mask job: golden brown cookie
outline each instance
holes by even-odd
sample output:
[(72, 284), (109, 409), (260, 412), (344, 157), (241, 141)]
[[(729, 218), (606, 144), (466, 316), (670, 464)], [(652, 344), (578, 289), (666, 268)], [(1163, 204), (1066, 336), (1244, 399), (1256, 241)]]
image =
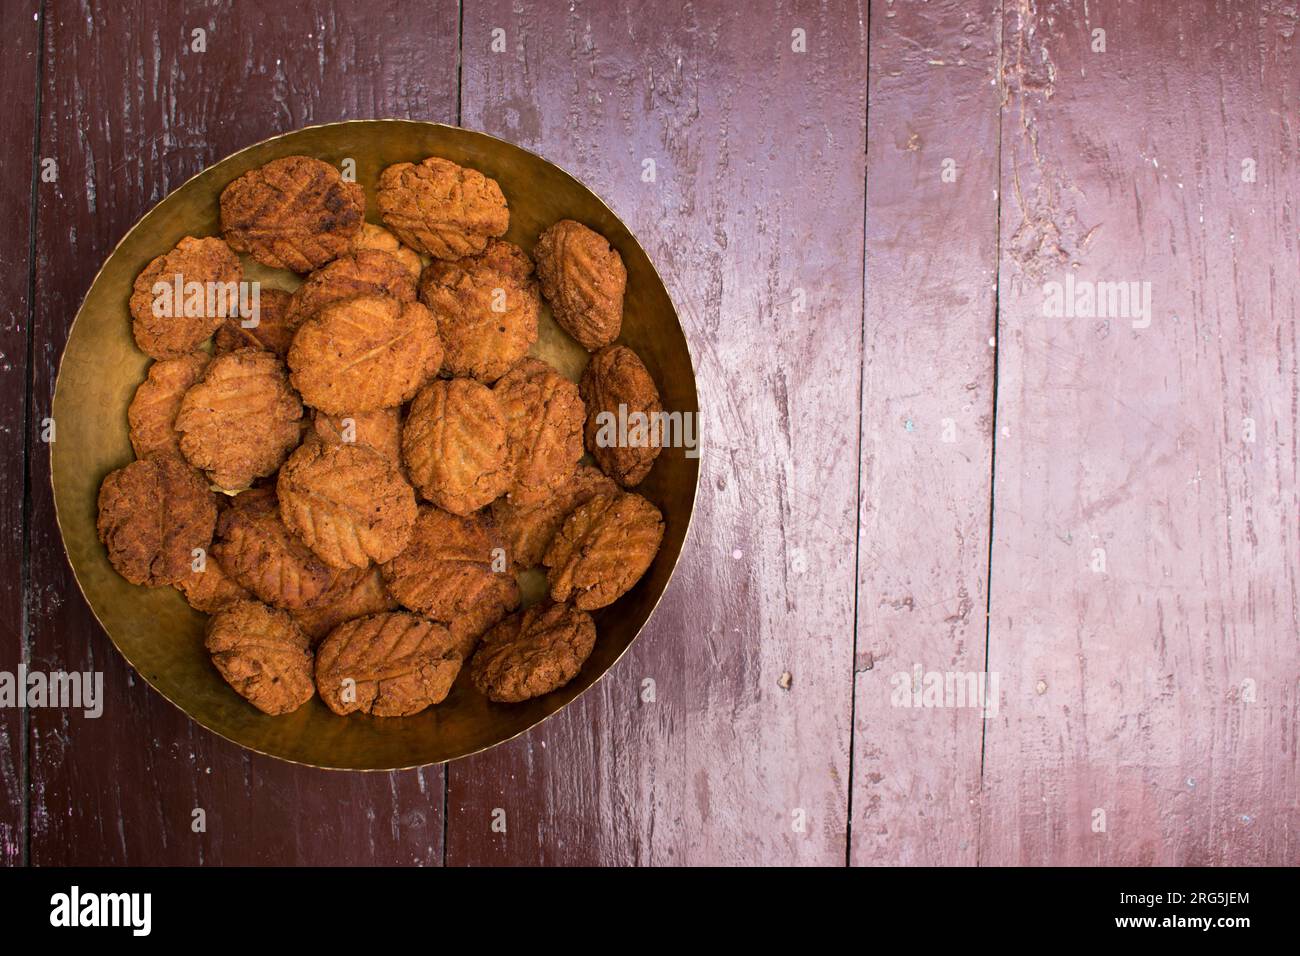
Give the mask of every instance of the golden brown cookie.
[(663, 409), (658, 390), (652, 377), (635, 352), (625, 346), (613, 344), (594, 353), (580, 381), (580, 392), (586, 408), (585, 444), (603, 471), (625, 488), (634, 487), (645, 478), (660, 453), (665, 435), (659, 434), (659, 416)]
[(101, 485), (98, 498), (97, 534), (106, 547), (110, 562), (120, 575), (133, 584), (155, 587), (176, 583), (190, 573), (194, 550), (209, 547), (217, 515), (215, 498), (201, 477), (181, 459), (163, 456), (136, 461), (107, 475)]
[(470, 677), (475, 686), (491, 700), (499, 702), (519, 702), (543, 695), (564, 686), (576, 676), (594, 648), (597, 630), (590, 615), (567, 604), (535, 605), (500, 622), (485, 635), (470, 664)]
[(442, 359), (442, 348), (433, 317), (425, 306), (384, 296), (360, 296), (327, 305), (299, 328), (288, 357), (292, 381), (305, 403), (328, 414), (343, 414), (398, 406), (411, 399), (420, 388), (437, 374)]
[(534, 251), (542, 293), (551, 306), (556, 322), (587, 350), (592, 351), (615, 342), (621, 330), (627, 271), (620, 256), (600, 234), (573, 220), (560, 220), (540, 236)]
[(564, 522), (545, 554), (543, 564), (550, 569), (548, 576), (553, 601), (572, 601), (580, 610), (592, 610), (611, 604), (629, 590), (648, 569), (659, 549), (664, 532), (663, 519), (659, 509), (636, 493), (623, 492), (615, 495), (600, 494), (576, 508)]
[(500, 613), (485, 605), (471, 614), (463, 615), (454, 619), (446, 625), (463, 657), (468, 660), (477, 646), (483, 634), (502, 619)]
[(274, 353), (282, 359), (286, 356), (296, 328), (289, 321), (289, 304), (293, 295), (285, 290), (259, 287), (256, 325), (246, 328), (243, 323), (253, 319), (240, 316), (227, 318), (217, 330), (214, 337), (214, 353), (222, 353), (244, 348), (263, 349)]
[(235, 251), (251, 254), (257, 261), (274, 268), (286, 268), (301, 273), (312, 271), (349, 249), (365, 218), (365, 192), (357, 183), (344, 181), (336, 168), (320, 160), (305, 156), (289, 156), (270, 162), (239, 177), (226, 187), (220, 197), (221, 229), (226, 240)]
[(306, 637), (287, 612), (253, 601), (241, 601), (233, 604), (217, 612), (208, 623), (205, 645), (215, 667), (235, 691), (264, 713), (275, 715), (291, 713), (309, 700), (314, 694), (313, 659)]
[(456, 516), (437, 508), (423, 507), (420, 511), (409, 545), (400, 555), (382, 566), (385, 583), (391, 595), (405, 607), (439, 621), (450, 622), (465, 616), (472, 617), (480, 631), (498, 620), (518, 604), (520, 598), (517, 580), (511, 571), (501, 538), (486, 512), (467, 517)]
[(226, 574), (213, 554), (205, 554), (202, 571), (194, 570), (193, 560), (188, 574), (174, 584), (191, 607), (203, 613), (214, 613), (233, 603), (252, 599), (251, 593)]
[(183, 396), (202, 376), (209, 362), (207, 353), (198, 351), (175, 358), (156, 361), (150, 366), (146, 380), (138, 386), (128, 409), (129, 436), (137, 458), (145, 458), (160, 454), (167, 454), (180, 457), (179, 435), (173, 427)]
[(519, 362), (538, 338), (539, 290), (532, 277), (533, 263), (517, 245), (492, 238), (482, 254), (453, 261), (435, 260), (422, 272), (419, 290), (420, 298), (435, 314), (444, 348), (443, 368), (454, 376), (474, 378), (489, 385)]
[(316, 659), (316, 684), (322, 699), (330, 709), (341, 716), (357, 711), (383, 717), (413, 715), (445, 699), (463, 663), (463, 655), (446, 627), (406, 612), (391, 612), (348, 621), (336, 627), (320, 645)]
[(327, 445), (317, 440), (306, 442), (287, 459), (276, 482), (283, 523), (324, 561), (335, 568), (366, 567), (372, 561), (390, 561), (408, 545), (417, 513), (415, 493), (391, 462), (372, 449), (354, 444)]
[[(171, 251), (152, 260), (136, 278), (129, 303), (133, 333), (137, 346), (148, 355), (158, 359), (179, 357), (193, 351), (214, 333), (228, 315), (238, 315), (238, 285), (243, 275), (242, 264), (237, 256), (222, 239), (186, 237)], [(181, 296), (176, 295), (176, 282), (181, 283)]]
[(371, 448), (393, 463), (401, 466), (401, 448), (402, 422), (400, 409), (395, 407), (351, 414), (332, 415), (316, 412), (313, 419), (313, 431), (316, 437), (326, 444), (354, 444)]
[(453, 259), (482, 252), (489, 238), (504, 235), (510, 222), (507, 203), (497, 182), (479, 172), (438, 157), (428, 157), (419, 164), (399, 163), (385, 169), (379, 179), (377, 199), (383, 221), (401, 242), (417, 251), (442, 259)]
[(352, 241), (351, 251), (376, 250), (389, 253), (398, 259), (413, 276), (418, 279), (423, 268), (423, 263), (419, 254), (414, 250), (402, 245), (392, 233), (380, 226), (366, 222)]
[(399, 604), (387, 593), (378, 565), (365, 570), (356, 581), (349, 575), (341, 575), (338, 581), (311, 607), (289, 611), (314, 647), (339, 624), (362, 617), (397, 609)]
[(599, 493), (616, 495), (619, 487), (598, 469), (589, 465), (580, 465), (577, 470), (554, 491), (550, 497), (529, 505), (520, 505), (503, 496), (492, 503), (492, 513), (505, 540), (509, 556), (517, 568), (529, 568), (541, 564), (545, 552), (564, 521), (573, 510)]
[(483, 507), (508, 490), (512, 476), (508, 454), (505, 416), (493, 391), (471, 379), (436, 380), (421, 390), (412, 403), (402, 432), (402, 454), (411, 480), (425, 499), (454, 514), (467, 515)]
[(513, 479), (509, 494), (516, 504), (535, 503), (549, 497), (573, 472), (583, 453), (582, 434), (585, 412), (577, 387), (544, 362), (534, 358), (526, 358), (497, 382), (493, 389), (505, 413)]
[(416, 279), (397, 258), (386, 252), (374, 250), (362, 250), (343, 255), (310, 274), (293, 294), (290, 308), (289, 323), (295, 329), (326, 305), (360, 295), (386, 295), (403, 302), (416, 301)]
[(222, 489), (235, 490), (247, 487), (253, 479), (274, 473), (300, 440), (303, 409), (288, 380), (283, 362), (272, 353), (255, 349), (241, 349), (214, 357), (201, 380), (185, 394), (175, 421), (182, 453), (191, 464), (205, 471), (213, 483)]
[(231, 506), (223, 512), (217, 524), (217, 541), (212, 548), (224, 571), (263, 602), (287, 609), (300, 609), (317, 603), (335, 584), (340, 574), (322, 561), (286, 528), (280, 517), (277, 499), (272, 489), (254, 489), (238, 494)]

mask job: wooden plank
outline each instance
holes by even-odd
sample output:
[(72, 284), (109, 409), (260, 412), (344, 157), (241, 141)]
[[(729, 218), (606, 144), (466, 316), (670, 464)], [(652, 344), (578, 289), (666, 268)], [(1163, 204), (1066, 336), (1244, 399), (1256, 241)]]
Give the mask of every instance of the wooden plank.
[[(307, 5), (210, 4), (199, 11), (179, 2), (137, 4), (106, 14), (98, 7), (59, 2), (48, 4), (40, 155), (58, 161), (58, 182), (39, 187), (33, 416), (47, 414), (56, 367), (69, 324), (94, 273), (122, 233), (157, 200), (203, 167), (243, 145), (311, 123), (383, 114), (454, 121), (458, 11), (454, 2), (411, 6), (391, 0), (342, 0)], [(56, 710), (31, 715), (31, 860), (40, 864), (293, 863), (436, 863), (441, 861), (443, 770), (401, 774), (331, 774), (257, 757), (208, 734), (136, 679), (89, 615), (66, 563), (53, 515), (46, 448), (33, 437), (30, 612), (33, 659), (40, 668), (104, 671), (106, 706), (99, 720)], [(206, 29), (207, 51), (191, 50), (192, 29)], [(191, 830), (196, 809), (206, 811), (206, 833)], [(376, 31), (374, 25), (401, 23), (401, 29)]]
[[(26, 461), (22, 438), (26, 413), (31, 264), (30, 228), (38, 62), (39, 4), (33, 1), (7, 5), (0, 17), (6, 41), (0, 51), (0, 85), (7, 93), (0, 105), (0, 148), (8, 174), (0, 182), (0, 214), (11, 235), (0, 262), (0, 302), (4, 302), (0, 332), (0, 420), (5, 421), (5, 453), (0, 458), (0, 670), (14, 676), (24, 658), (24, 514)], [(12, 707), (0, 708), (0, 866), (24, 862), (26, 854), (26, 820), (27, 756), (25, 742), (26, 712)]]
[(866, 209), (865, 330), (853, 784), (852, 863), (859, 864), (971, 865), (976, 861), (982, 709), (922, 696), (919, 709), (912, 688), (924, 692), (925, 675), (965, 680), (984, 671), (993, 400), (999, 99), (996, 83), (999, 41), (997, 4), (951, 0), (928, 4), (872, 4)]
[[(473, 0), (464, 5), (463, 122), (531, 147), (584, 179), (626, 220), (656, 262), (677, 304), (694, 354), (706, 442), (692, 533), (665, 599), (635, 647), (597, 687), (533, 733), (449, 769), (448, 863), (844, 863), (847, 825), (860, 350), (864, 129), (865, 11), (849, 3), (828, 8), (782, 0), (742, 6), (714, 0), (654, 14), (637, 3), (572, 3), (563, 11)], [(506, 833), (491, 832), (492, 813), (505, 809)], [(492, 30), (504, 30), (505, 53), (491, 53)], [(792, 51), (794, 30), (805, 31), (807, 53)], [(646, 159), (655, 161), (656, 179), (642, 181)], [(655, 702), (641, 699), (646, 680), (654, 680)]]
[[(1296, 124), (1300, 73), (1294, 4), (1269, 0), (1247, 5), (1215, 0), (1184, 4), (1172, 18), (1123, 0), (1092, 0), (1085, 8), (1053, 2), (1008, 4), (1005, 20), (1001, 316), (989, 668), (1001, 673), (1002, 709), (987, 729), (981, 860), (990, 864), (1294, 864), (1300, 857), (1296, 732), (1300, 666), (1297, 411), (1296, 263), (1300, 256), (1294, 213), (1300, 201)], [(1044, 313), (1067, 276), (1078, 282), (1149, 282), (1150, 312), (1118, 301), (1106, 317)]]

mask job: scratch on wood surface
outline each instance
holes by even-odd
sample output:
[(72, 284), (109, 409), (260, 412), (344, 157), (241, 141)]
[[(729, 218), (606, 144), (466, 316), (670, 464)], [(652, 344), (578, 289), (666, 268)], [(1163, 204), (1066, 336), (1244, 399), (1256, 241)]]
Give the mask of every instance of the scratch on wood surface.
[(1057, 71), (1050, 47), (1062, 15), (1054, 13), (1052, 0), (1015, 0), (1005, 23), (1000, 81), (1003, 115), (1014, 101), (1017, 121), (1014, 127), (1003, 126), (1002, 146), (1013, 158), (1010, 171), (1012, 194), (1021, 218), (1006, 244), (1007, 254), (1027, 278), (1040, 282), (1048, 271), (1077, 263), (1077, 257), (1101, 226), (1081, 224), (1070, 198), (1076, 187), (1063, 178), (1060, 167), (1046, 164), (1040, 151), (1035, 106), (1046, 108), (1056, 91)]

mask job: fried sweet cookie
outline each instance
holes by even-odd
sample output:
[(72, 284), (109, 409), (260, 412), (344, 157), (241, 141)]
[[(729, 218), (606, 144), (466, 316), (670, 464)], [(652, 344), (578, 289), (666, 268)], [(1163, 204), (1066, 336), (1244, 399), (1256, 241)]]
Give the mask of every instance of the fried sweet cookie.
[(184, 394), (200, 380), (210, 360), (206, 352), (198, 351), (175, 358), (155, 361), (150, 367), (146, 379), (138, 386), (128, 409), (129, 437), (137, 458), (145, 458), (161, 454), (180, 456), (179, 434), (175, 431), (174, 425)]
[(419, 253), (401, 243), (392, 233), (380, 226), (370, 223), (365, 223), (352, 241), (351, 251), (355, 252), (368, 249), (386, 252), (396, 257), (415, 278), (419, 278), (424, 265)]
[(416, 279), (399, 259), (386, 252), (375, 250), (360, 250), (343, 255), (310, 274), (293, 294), (288, 321), (294, 330), (328, 304), (361, 295), (386, 295), (403, 302), (411, 302), (416, 300)]
[(393, 463), (401, 466), (402, 419), (400, 409), (395, 407), (342, 415), (327, 415), (318, 411), (313, 416), (313, 434), (327, 445), (344, 444), (354, 444), (371, 448)]
[(449, 630), (442, 625), (403, 611), (373, 615), (339, 624), (317, 650), (315, 678), (320, 697), (335, 714), (344, 715), (358, 711), (382, 717), (413, 715), (445, 699), (463, 663), (463, 656)]
[[(243, 275), (242, 263), (225, 241), (214, 237), (201, 238), (185, 237), (171, 251), (152, 260), (136, 278), (129, 304), (134, 339), (141, 350), (156, 359), (177, 357), (193, 351), (221, 325), (225, 317), (238, 312), (238, 285)], [(197, 300), (191, 294), (197, 282), (200, 290)], [(162, 283), (166, 290), (155, 293), (156, 283)], [(180, 297), (176, 295), (177, 282), (181, 289)]]
[(246, 488), (254, 479), (274, 473), (301, 439), (302, 404), (289, 386), (284, 364), (273, 353), (256, 349), (241, 349), (213, 358), (200, 382), (186, 392), (175, 420), (182, 453), (191, 464), (205, 471), (216, 486), (232, 490)]
[(489, 238), (504, 235), (510, 222), (507, 203), (498, 183), (479, 172), (438, 157), (428, 157), (419, 164), (399, 163), (385, 169), (379, 178), (377, 199), (384, 225), (403, 243), (417, 251), (441, 259), (455, 259), (483, 251)]
[(217, 522), (217, 540), (212, 549), (223, 569), (230, 577), (265, 603), (291, 610), (310, 606), (319, 601), (337, 582), (339, 572), (327, 565), (285, 527), (281, 519), (277, 500), (272, 489), (253, 489), (239, 494)]
[(107, 475), (99, 490), (97, 531), (115, 571), (132, 584), (155, 587), (176, 583), (190, 573), (193, 551), (210, 545), (217, 516), (216, 501), (201, 476), (180, 459), (165, 456), (136, 461)]
[(526, 569), (540, 564), (550, 543), (569, 514), (576, 508), (598, 494), (616, 494), (619, 490), (615, 482), (598, 469), (589, 465), (580, 465), (576, 471), (547, 498), (531, 505), (519, 505), (504, 497), (492, 502), (492, 513), (504, 537), (509, 555), (517, 568)]
[(548, 548), (542, 563), (547, 567), (552, 600), (571, 601), (580, 610), (593, 610), (611, 604), (629, 590), (648, 569), (659, 549), (664, 532), (663, 518), (659, 510), (642, 496), (627, 491), (613, 495), (599, 494), (574, 510), (565, 521)]
[(190, 606), (201, 612), (211, 614), (239, 601), (252, 600), (252, 594), (227, 574), (213, 555), (205, 555), (202, 570), (194, 570), (192, 560), (189, 573), (174, 584)]
[(509, 703), (520, 702), (546, 694), (567, 684), (576, 676), (594, 648), (596, 637), (595, 624), (589, 614), (568, 604), (552, 604), (548, 606), (535, 605), (500, 622), (485, 635), (470, 664), (470, 677), (475, 686), (490, 700)]
[[(663, 409), (658, 390), (652, 377), (636, 353), (623, 345), (612, 345), (601, 349), (593, 354), (579, 384), (587, 415), (585, 429), (586, 446), (604, 472), (625, 488), (635, 487), (645, 478), (660, 453), (663, 436), (658, 434), (654, 425)], [(620, 420), (627, 420), (626, 434), (621, 434)]]
[(561, 376), (542, 360), (526, 358), (497, 382), (493, 389), (506, 415), (510, 458), (513, 478), (509, 493), (512, 501), (518, 504), (534, 503), (544, 499), (571, 476), (583, 453), (582, 434), (585, 412), (577, 386)]
[(299, 273), (310, 272), (349, 249), (364, 220), (365, 196), (361, 185), (343, 180), (337, 168), (309, 156), (291, 156), (274, 160), (237, 178), (224, 189), (220, 198), (221, 230), (230, 246), (273, 268), (287, 268)]
[(435, 260), (425, 269), (420, 279), (419, 296), (435, 315), (444, 347), (443, 367), (454, 376), (474, 378), (489, 385), (520, 361), (538, 337), (539, 289), (532, 277), (533, 263), (519, 247), (507, 241), (491, 239), (483, 253), (453, 261)]
[(507, 492), (512, 478), (508, 453), (505, 415), (493, 391), (471, 379), (436, 380), (421, 390), (412, 403), (402, 434), (402, 454), (409, 476), (424, 499), (453, 514), (468, 516)]
[(626, 269), (620, 256), (600, 234), (573, 220), (561, 220), (541, 234), (534, 250), (542, 293), (552, 308), (555, 321), (589, 352), (614, 342), (621, 330), (626, 279)]
[(317, 556), (334, 568), (367, 567), (371, 561), (382, 562), (392, 559), (407, 547), (417, 515), (415, 493), (392, 462), (372, 449), (354, 444), (327, 445), (316, 439), (305, 443), (287, 459), (276, 482), (282, 520)]
[(309, 700), (314, 694), (313, 659), (306, 637), (288, 613), (254, 601), (240, 601), (220, 610), (208, 622), (205, 645), (215, 667), (235, 691), (264, 713), (274, 715), (291, 713)]
[(293, 294), (281, 289), (260, 288), (258, 295), (257, 325), (245, 328), (243, 316), (228, 317), (217, 330), (214, 337), (214, 351), (218, 354), (244, 348), (255, 348), (272, 352), (283, 359), (287, 353), (296, 328), (289, 323), (289, 305)]
[(519, 604), (520, 596), (517, 581), (511, 572), (501, 539), (490, 517), (485, 513), (461, 517), (433, 507), (422, 507), (409, 544), (402, 553), (381, 567), (389, 594), (405, 607), (441, 622), (450, 622), (462, 617), (472, 617), (481, 630), (494, 623)]
[(501, 620), (501, 614), (485, 605), (473, 613), (457, 617), (446, 625), (450, 631), (457, 646), (466, 660), (470, 658), (484, 633)]
[(344, 575), (311, 607), (289, 611), (314, 647), (338, 625), (350, 620), (397, 609), (399, 604), (387, 593), (379, 566), (372, 566), (354, 581), (350, 575)]
[(395, 407), (411, 399), (422, 386), (437, 374), (443, 355), (434, 319), (426, 307), (416, 302), (402, 302), (389, 296), (360, 296), (329, 304), (299, 328), (288, 356), (292, 382), (307, 404), (330, 415)]

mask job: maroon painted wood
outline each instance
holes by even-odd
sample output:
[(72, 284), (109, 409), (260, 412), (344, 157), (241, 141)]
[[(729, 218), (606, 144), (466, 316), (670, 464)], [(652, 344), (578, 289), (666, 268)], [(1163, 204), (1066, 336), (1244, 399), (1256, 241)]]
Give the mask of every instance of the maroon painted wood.
[[(1155, 16), (1152, 5), (1092, 0), (1086, 10), (1055, 1), (1009, 5), (1005, 20), (999, 360), (990, 669), (1002, 673), (1002, 709), (987, 731), (980, 860), (986, 864), (1295, 864), (1300, 858), (1296, 731), (1299, 688), (1297, 426), (1297, 209), (1300, 181), (1296, 144), (1300, 68), (1295, 5), (1267, 0), (1247, 5), (1213, 0), (1181, 5), (1178, 16)], [(1150, 282), (1150, 315), (1116, 300), (1108, 316), (1047, 316), (1053, 282)]]
[[(531, 147), (579, 176), (610, 202), (646, 247), (674, 296), (693, 351), (706, 439), (692, 533), (664, 601), (629, 655), (588, 695), (522, 739), (450, 767), (448, 863), (844, 863), (848, 789), (860, 343), (864, 126), (865, 12), (850, 5), (697, 3), (658, 16), (637, 3), (576, 3), (561, 11), (469, 0), (463, 26), (463, 122)], [(491, 52), (492, 30), (505, 30), (506, 53)], [(807, 53), (792, 52), (794, 30), (805, 31)], [(497, 809), (505, 811), (506, 833), (490, 830)], [(655, 161), (655, 182), (642, 181), (646, 159)], [(642, 699), (646, 681), (654, 681), (654, 702)]]
[(999, 45), (997, 3), (949, 0), (930, 4), (872, 4), (869, 87), (865, 289), (866, 305), (860, 503), (852, 841), (852, 863), (972, 864), (976, 861), (983, 712), (978, 706), (913, 705), (929, 674), (965, 680), (984, 671), (993, 398), (999, 95), (996, 83)]
[[(1300, 74), (1293, 3), (1196, 0), (1171, 17), (1155, 2), (1032, 0), (893, 2), (854, 5), (767, 0), (756, 7), (714, 0), (653, 10), (624, 0), (559, 5), (338, 0), (307, 5), (151, 2), (126, 7), (51, 1), (6, 7), (3, 88), (4, 325), (0, 325), (0, 417), (10, 424), (0, 480), (0, 670), (16, 669), (27, 645), (38, 669), (102, 669), (108, 697), (104, 717), (0, 709), (0, 862), (69, 863), (1067, 863), (1294, 863), (1300, 860), (1296, 744), (1300, 662), (1297, 303)], [(374, 115), (460, 121), (538, 151), (583, 178), (630, 224), (664, 274), (693, 348), (707, 442), (694, 526), (675, 579), (641, 640), (582, 700), (518, 740), (445, 769), (374, 775), (322, 773), (250, 755), (198, 728), (134, 677), (88, 613), (62, 556), (39, 431), (69, 323), (99, 263), (135, 219), (189, 175), (243, 145), (310, 123)], [(1045, 288), (1071, 282), (1151, 282), (1151, 318), (1045, 316)], [(898, 707), (898, 677), (919, 665), (924, 679), (997, 674), (996, 707)], [(36, 235), (29, 235), (33, 143), (59, 176), (36, 187)], [(194, 28), (206, 30), (207, 53), (189, 49)]]
[[(0, 18), (6, 41), (0, 48), (0, 88), (7, 92), (0, 104), (0, 150), (7, 175), (0, 177), (0, 221), (6, 222), (9, 238), (0, 257), (0, 316), (0, 421), (4, 422), (0, 459), (0, 671), (15, 675), (24, 655), (23, 626), (25, 455), (24, 422), (27, 412), (30, 257), (30, 223), (39, 22), (36, 2), (7, 4)], [(0, 709), (0, 865), (16, 865), (26, 857), (27, 759), (25, 743), (26, 712), (18, 709)]]
[[(387, 115), (455, 120), (456, 4), (410, 6), (393, 2), (343, 2), (307, 5), (214, 4), (198, 10), (180, 2), (115, 7), (109, 20), (102, 9), (58, 2), (47, 5), (40, 154), (58, 161), (58, 183), (41, 185), (37, 205), (34, 401), (38, 418), (48, 407), (56, 367), (69, 324), (92, 277), (118, 238), (158, 199), (205, 166), (249, 143), (314, 122)], [(46, 449), (36, 442), (32, 456), (30, 629), (34, 662), (43, 669), (103, 669), (107, 706), (98, 721), (57, 710), (34, 711), (31, 718), (31, 860), (36, 863), (439, 863), (442, 856), (443, 769), (404, 774), (331, 774), (254, 756), (204, 731), (135, 678), (92, 619), (71, 577), (54, 522)], [(190, 50), (193, 28), (207, 30), (207, 52)], [(206, 813), (206, 832), (192, 832), (195, 809)], [(374, 27), (399, 22), (403, 25), (391, 35)]]

